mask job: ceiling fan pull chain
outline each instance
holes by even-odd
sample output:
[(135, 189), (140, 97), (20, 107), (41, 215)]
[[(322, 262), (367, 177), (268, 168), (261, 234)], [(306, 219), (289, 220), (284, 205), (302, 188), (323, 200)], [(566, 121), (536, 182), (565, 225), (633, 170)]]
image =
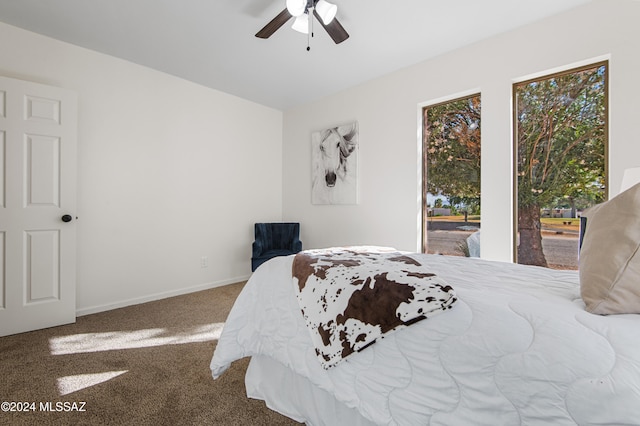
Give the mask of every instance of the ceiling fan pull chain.
[(308, 34), (307, 32), (308, 40), (307, 51), (310, 51), (311, 47), (310, 46), (310, 40), (312, 36), (313, 38), (313, 7), (311, 7), (307, 9), (308, 17)]

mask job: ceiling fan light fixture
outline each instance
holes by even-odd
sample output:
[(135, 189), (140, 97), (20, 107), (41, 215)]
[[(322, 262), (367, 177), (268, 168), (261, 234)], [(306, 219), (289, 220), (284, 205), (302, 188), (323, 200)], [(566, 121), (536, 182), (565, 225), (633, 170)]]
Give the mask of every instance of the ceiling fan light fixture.
[(333, 20), (336, 15), (337, 11), (337, 5), (330, 3), (325, 0), (320, 0), (315, 4), (315, 9), (318, 14), (321, 18), (324, 24), (327, 25)]
[(286, 0), (286, 7), (288, 11), (292, 16), (297, 17), (303, 15), (306, 9), (307, 4), (307, 0)]
[(298, 16), (297, 16), (291, 28), (299, 32), (304, 34), (308, 34), (309, 32), (309, 15), (304, 13)]

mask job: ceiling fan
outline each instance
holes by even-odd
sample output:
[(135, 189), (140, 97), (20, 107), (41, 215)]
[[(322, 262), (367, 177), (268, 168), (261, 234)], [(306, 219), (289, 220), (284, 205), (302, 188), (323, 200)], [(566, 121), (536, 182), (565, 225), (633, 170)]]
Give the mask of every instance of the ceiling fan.
[(338, 44), (349, 38), (349, 35), (335, 17), (337, 10), (337, 6), (324, 0), (286, 0), (286, 8), (259, 31), (254, 36), (265, 39), (269, 37), (282, 26), (292, 17), (296, 18), (293, 24), (292, 28), (297, 31), (308, 34), (311, 33), (312, 19), (309, 19), (312, 13), (336, 44)]

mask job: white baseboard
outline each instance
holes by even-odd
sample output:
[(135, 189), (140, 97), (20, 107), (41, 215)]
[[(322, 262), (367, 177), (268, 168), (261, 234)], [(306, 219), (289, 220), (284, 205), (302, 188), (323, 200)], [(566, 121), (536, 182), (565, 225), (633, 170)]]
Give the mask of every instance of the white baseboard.
[(245, 277), (238, 277), (210, 283), (206, 283), (195, 286), (173, 290), (165, 292), (152, 294), (140, 297), (102, 305), (98, 305), (85, 308), (76, 309), (76, 317), (107, 311), (124, 307), (153, 301), (209, 289), (245, 281), (249, 280), (249, 276)]

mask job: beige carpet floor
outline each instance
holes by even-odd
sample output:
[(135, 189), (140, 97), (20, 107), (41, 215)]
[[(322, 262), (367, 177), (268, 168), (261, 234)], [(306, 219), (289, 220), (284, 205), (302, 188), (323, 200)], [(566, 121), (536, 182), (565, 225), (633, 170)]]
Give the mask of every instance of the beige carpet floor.
[(8, 407), (22, 411), (0, 411), (0, 425), (293, 425), (297, 423), (268, 409), (262, 401), (247, 399), (243, 379), (249, 359), (238, 361), (218, 380), (212, 380), (209, 365), (220, 329), (243, 285), (239, 283), (218, 288), (81, 317), (74, 324), (0, 338), (0, 402), (16, 403)]

